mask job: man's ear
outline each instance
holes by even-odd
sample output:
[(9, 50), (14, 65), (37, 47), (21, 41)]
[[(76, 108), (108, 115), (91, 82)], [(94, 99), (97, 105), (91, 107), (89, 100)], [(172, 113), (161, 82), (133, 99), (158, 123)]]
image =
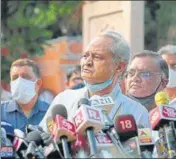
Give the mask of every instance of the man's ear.
[(118, 63), (117, 66), (116, 71), (120, 73), (121, 74), (125, 71), (127, 67), (127, 63), (122, 61), (123, 62)]
[(66, 87), (69, 87), (69, 81), (66, 81), (65, 83)]
[(42, 86), (42, 79), (38, 79), (36, 83), (36, 91), (39, 92)]
[(165, 89), (168, 83), (168, 79), (164, 79), (164, 77), (161, 82), (162, 88)]

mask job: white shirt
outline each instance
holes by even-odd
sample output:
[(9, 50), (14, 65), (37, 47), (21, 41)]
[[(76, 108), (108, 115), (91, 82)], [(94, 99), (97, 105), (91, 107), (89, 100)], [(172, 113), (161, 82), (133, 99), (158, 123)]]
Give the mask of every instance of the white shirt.
[[(114, 88), (110, 94), (103, 95), (106, 96), (111, 96), (115, 103), (109, 114), (109, 116), (111, 119), (115, 119), (116, 115), (121, 115), (130, 114), (134, 116), (137, 125), (141, 125), (145, 127), (149, 127), (150, 129), (149, 117), (147, 109), (139, 103), (129, 98), (121, 93), (121, 89), (120, 88), (118, 83)], [(61, 104), (65, 106), (67, 110), (68, 116), (68, 120), (72, 121), (72, 118), (78, 108), (78, 103), (81, 97), (82, 98), (88, 98), (88, 91), (86, 87), (84, 87), (84, 88), (76, 90), (66, 90), (57, 95), (51, 104), (43, 119), (40, 124), (41, 127), (46, 131), (47, 131), (47, 127), (46, 120), (49, 116), (51, 116), (53, 106), (54, 106), (57, 104)]]
[(176, 98), (174, 98), (171, 102), (170, 100), (169, 106), (172, 107), (176, 109)]

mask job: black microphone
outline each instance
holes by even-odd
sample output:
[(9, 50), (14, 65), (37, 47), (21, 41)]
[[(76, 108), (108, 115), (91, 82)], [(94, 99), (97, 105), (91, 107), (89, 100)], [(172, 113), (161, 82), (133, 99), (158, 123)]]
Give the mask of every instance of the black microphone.
[(43, 131), (42, 127), (41, 127), (37, 125), (28, 124), (26, 127), (27, 134), (32, 131), (38, 131), (43, 132)]
[(67, 110), (65, 106), (61, 104), (59, 104), (55, 105), (52, 109), (52, 114), (53, 120), (57, 114), (58, 116), (58, 114), (66, 119), (67, 119)]
[(125, 141), (133, 137), (138, 136), (138, 132), (136, 123), (134, 117), (131, 115), (121, 115), (117, 116), (115, 120), (115, 125), (114, 123), (117, 134), (118, 133), (120, 140), (121, 141)]
[(44, 147), (44, 144), (40, 134), (42, 132), (36, 131), (30, 131), (32, 132), (28, 133), (25, 139), (29, 144), (25, 154), (26, 157), (29, 158), (35, 157), (40, 158), (44, 158), (43, 152), (39, 152), (42, 151), (37, 147), (41, 146)]

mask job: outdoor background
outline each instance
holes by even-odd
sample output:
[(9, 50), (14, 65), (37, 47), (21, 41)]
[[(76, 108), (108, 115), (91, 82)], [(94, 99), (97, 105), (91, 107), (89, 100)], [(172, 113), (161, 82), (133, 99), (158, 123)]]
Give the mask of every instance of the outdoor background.
[[(82, 15), (82, 8), (85, 2), (86, 1), (51, 1), (47, 0), (43, 1), (30, 1), (32, 0), (24, 1), (11, 1), (1, 0), (1, 84), (3, 88), (9, 90), (9, 72), (10, 66), (12, 62), (20, 57), (24, 58), (25, 57), (36, 59), (40, 61), (47, 52), (44, 45), (49, 47), (52, 43), (52, 40), (61, 39), (61, 44), (64, 39), (68, 45), (69, 43), (69, 50), (76, 54), (65, 58), (61, 63), (66, 64), (70, 63), (77, 64), (79, 58), (82, 51), (82, 21), (84, 17)], [(176, 44), (176, 1), (159, 1), (151, 0), (149, 1), (145, 1), (144, 24), (145, 29), (144, 48), (145, 49), (156, 51), (162, 46), (168, 44)], [(58, 72), (59, 76), (65, 76), (64, 72), (61, 70)], [(52, 58), (49, 54), (44, 57), (46, 58)], [(58, 58), (61, 56), (53, 56), (53, 58)], [(74, 45), (70, 46), (70, 40), (73, 45), (74, 41)], [(67, 70), (65, 65), (63, 69)], [(68, 51), (68, 48), (64, 49)], [(62, 82), (60, 85), (64, 84)], [(62, 51), (59, 53), (62, 54)]]

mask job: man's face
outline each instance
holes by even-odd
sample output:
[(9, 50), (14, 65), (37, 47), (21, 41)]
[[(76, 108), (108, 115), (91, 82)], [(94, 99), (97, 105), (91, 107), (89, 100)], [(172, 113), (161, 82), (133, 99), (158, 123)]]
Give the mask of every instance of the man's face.
[(112, 42), (112, 39), (109, 38), (104, 36), (98, 36), (100, 37), (96, 37), (88, 46), (84, 52), (82, 56), (81, 63), (81, 74), (82, 78), (88, 82), (90, 84), (102, 83), (103, 82), (111, 78), (114, 74), (116, 69), (116, 65), (114, 61), (113, 60), (113, 55), (110, 51), (109, 47)]
[[(34, 81), (36, 81), (37, 78), (33, 71), (32, 67), (28, 66), (16, 66), (12, 67), (10, 74), (11, 81), (15, 80), (19, 77), (23, 78), (27, 80)], [(36, 84), (36, 89), (35, 87), (36, 92), (38, 92), (41, 86), (41, 80), (38, 80)]]
[[(156, 60), (150, 57), (136, 57), (132, 62), (130, 66), (129, 65), (129, 70), (126, 77), (126, 81), (127, 93), (128, 91), (130, 95), (137, 97), (145, 97), (150, 95), (155, 92), (157, 88), (159, 90), (163, 89), (161, 83), (161, 74), (160, 70), (159, 65)], [(158, 87), (159, 86), (159, 89)]]
[(78, 84), (81, 83), (83, 83), (83, 78), (82, 80), (81, 73), (79, 72), (75, 73), (73, 73), (69, 80), (67, 84), (67, 87), (71, 89), (72, 88)]
[(167, 63), (170, 69), (174, 70), (175, 72), (176, 70), (176, 54), (163, 54), (162, 57)]

